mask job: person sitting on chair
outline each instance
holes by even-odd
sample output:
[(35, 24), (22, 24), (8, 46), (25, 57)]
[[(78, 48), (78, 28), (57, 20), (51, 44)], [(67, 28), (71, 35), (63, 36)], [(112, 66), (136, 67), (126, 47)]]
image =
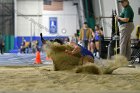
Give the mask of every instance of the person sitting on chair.
[(136, 36), (138, 41), (140, 41), (140, 26), (137, 27)]
[(140, 48), (140, 26), (139, 27), (138, 25), (136, 34), (137, 40), (137, 47)]
[(25, 49), (26, 40), (23, 40), (23, 41), (20, 48), (20, 53), (25, 53), (26, 47)]

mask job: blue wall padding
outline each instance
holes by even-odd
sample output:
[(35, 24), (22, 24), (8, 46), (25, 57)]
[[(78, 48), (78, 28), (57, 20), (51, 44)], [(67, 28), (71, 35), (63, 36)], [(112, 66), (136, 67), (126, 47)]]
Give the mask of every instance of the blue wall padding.
[[(31, 37), (15, 37), (14, 44), (14, 49), (19, 49), (21, 45), (23, 38), (28, 42), (30, 42), (31, 38)], [(68, 37), (66, 36), (61, 36), (57, 37), (44, 37), (45, 40), (53, 40), (57, 38), (64, 39)], [(38, 35), (38, 37), (32, 37), (32, 42), (33, 41), (38, 40), (39, 42), (40, 47), (42, 44), (41, 39)]]

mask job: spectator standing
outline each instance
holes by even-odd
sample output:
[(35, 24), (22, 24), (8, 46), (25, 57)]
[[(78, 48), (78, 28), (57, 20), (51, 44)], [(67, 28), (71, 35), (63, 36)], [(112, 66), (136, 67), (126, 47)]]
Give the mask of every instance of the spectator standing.
[(96, 53), (96, 57), (100, 58), (100, 53), (101, 43), (103, 35), (103, 33), (98, 24), (97, 26), (96, 24), (95, 29), (95, 33), (94, 31), (93, 35), (95, 42)]
[(128, 59), (126, 60), (131, 60), (131, 42), (130, 44), (131, 40), (130, 41), (131, 37), (131, 34), (134, 28), (133, 20), (134, 18), (134, 14), (133, 10), (130, 5), (128, 0), (119, 0), (119, 1), (124, 9), (123, 10), (118, 18), (118, 15), (117, 18), (120, 24), (119, 29), (121, 34), (120, 35), (120, 54), (126, 57)]
[(91, 38), (91, 35), (92, 29), (91, 29), (88, 27), (86, 21), (83, 25), (83, 26), (80, 31), (80, 41), (82, 41), (83, 48), (84, 46), (87, 50), (88, 48), (89, 42)]
[(0, 48), (1, 54), (3, 54), (4, 42), (4, 41), (3, 39), (1, 35), (0, 40)]

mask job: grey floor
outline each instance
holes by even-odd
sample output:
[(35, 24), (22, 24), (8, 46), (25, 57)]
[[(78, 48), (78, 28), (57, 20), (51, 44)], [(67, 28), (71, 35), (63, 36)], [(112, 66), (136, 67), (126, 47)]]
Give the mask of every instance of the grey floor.
[[(0, 66), (30, 66), (34, 65), (35, 60), (36, 56), (35, 54), (18, 54), (20, 53), (16, 54), (6, 53), (2, 55), (0, 53)], [(46, 58), (46, 54), (44, 53), (45, 54), (41, 53), (41, 60), (44, 66), (45, 65), (52, 64), (52, 62), (51, 61), (47, 61)]]
[[(36, 65), (34, 64), (36, 56), (36, 54), (18, 54), (20, 53), (16, 54), (8, 53), (4, 53), (2, 56), (0, 53), (0, 66), (32, 66)], [(48, 65), (52, 64), (52, 61), (48, 60), (46, 60), (46, 54), (45, 53), (41, 53), (41, 60), (43, 64), (39, 65), (36, 66)], [(95, 58), (95, 63), (102, 64), (102, 59), (99, 59)], [(139, 65), (137, 62), (132, 65), (135, 65), (136, 67), (140, 67), (140, 63)]]

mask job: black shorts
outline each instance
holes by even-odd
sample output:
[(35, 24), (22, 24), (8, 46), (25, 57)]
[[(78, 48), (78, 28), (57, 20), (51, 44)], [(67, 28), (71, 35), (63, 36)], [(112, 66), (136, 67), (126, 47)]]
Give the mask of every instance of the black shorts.
[(102, 40), (95, 40), (95, 42), (100, 42)]
[(95, 43), (95, 40), (94, 40), (89, 41)]

